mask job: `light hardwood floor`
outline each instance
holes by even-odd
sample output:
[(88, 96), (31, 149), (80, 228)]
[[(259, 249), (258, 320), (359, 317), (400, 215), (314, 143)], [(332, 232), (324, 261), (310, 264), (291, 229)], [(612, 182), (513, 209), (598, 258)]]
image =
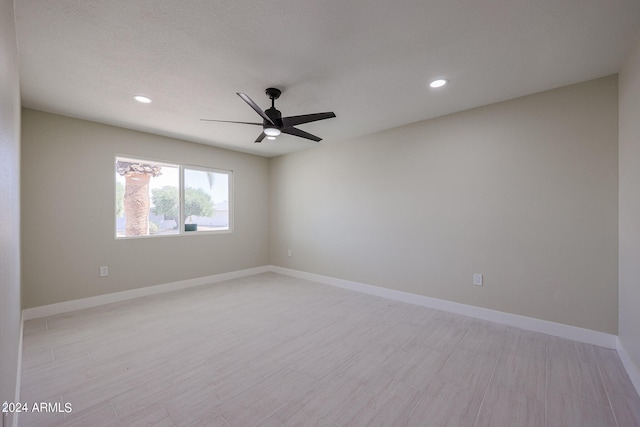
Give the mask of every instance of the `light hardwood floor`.
[(488, 322), (357, 293), (272, 273), (267, 273), (207, 286), (132, 300), (25, 322), (23, 347), (22, 402), (56, 402), (72, 404), (72, 413), (27, 413), (20, 416), (20, 426), (259, 426), (471, 426), (623, 427), (640, 426), (640, 401), (615, 351)]

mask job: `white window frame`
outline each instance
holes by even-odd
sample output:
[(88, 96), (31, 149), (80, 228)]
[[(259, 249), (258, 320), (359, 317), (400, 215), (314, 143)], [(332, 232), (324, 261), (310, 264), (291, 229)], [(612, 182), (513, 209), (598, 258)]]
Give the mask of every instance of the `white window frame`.
[[(154, 238), (166, 238), (184, 236), (205, 235), (226, 234), (233, 233), (234, 229), (234, 175), (232, 170), (216, 168), (207, 166), (186, 164), (171, 161), (150, 159), (150, 158), (116, 154), (114, 157), (113, 182), (113, 190), (112, 199), (113, 203), (114, 233), (115, 240), (120, 240)], [(160, 234), (137, 236), (118, 236), (117, 225), (117, 216), (116, 193), (117, 181), (115, 168), (118, 161), (125, 161), (155, 164), (162, 166), (178, 168), (179, 180), (178, 186), (179, 200), (179, 211), (178, 209), (179, 222), (178, 233), (166, 234)], [(228, 175), (228, 203), (229, 209), (228, 228), (223, 230), (211, 230), (185, 231), (185, 169)]]

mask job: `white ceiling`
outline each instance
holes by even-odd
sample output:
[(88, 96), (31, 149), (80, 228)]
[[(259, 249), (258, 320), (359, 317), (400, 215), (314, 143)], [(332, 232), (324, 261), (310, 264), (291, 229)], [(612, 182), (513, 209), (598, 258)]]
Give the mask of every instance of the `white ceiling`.
[[(284, 0), (200, 0), (184, 1), (162, 0), (15, 0), (23, 105), (27, 107), (271, 157), (310, 147), (317, 143), (286, 135), (256, 145), (253, 141), (260, 132), (258, 126), (204, 122), (200, 118), (260, 122), (260, 117), (235, 94), (244, 91), (265, 110), (270, 104), (263, 90), (273, 85), (284, 91), (276, 106), (286, 116), (334, 110), (338, 118), (303, 125), (299, 128), (324, 138), (320, 144), (328, 144), (389, 128), (470, 108), (612, 74), (618, 72), (640, 29), (640, 1), (636, 0)], [(436, 90), (428, 88), (429, 80), (439, 77), (450, 79), (450, 86)], [(148, 95), (154, 102), (146, 106), (132, 100), (134, 94)]]

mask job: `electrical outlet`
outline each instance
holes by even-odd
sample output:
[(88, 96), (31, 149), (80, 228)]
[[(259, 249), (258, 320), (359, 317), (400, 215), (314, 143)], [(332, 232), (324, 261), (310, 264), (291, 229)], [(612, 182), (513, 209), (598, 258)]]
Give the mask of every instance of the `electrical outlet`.
[(100, 277), (107, 277), (108, 275), (108, 266), (101, 266), (99, 271)]
[(473, 276), (473, 284), (477, 286), (483, 286), (483, 276), (482, 274), (474, 273)]

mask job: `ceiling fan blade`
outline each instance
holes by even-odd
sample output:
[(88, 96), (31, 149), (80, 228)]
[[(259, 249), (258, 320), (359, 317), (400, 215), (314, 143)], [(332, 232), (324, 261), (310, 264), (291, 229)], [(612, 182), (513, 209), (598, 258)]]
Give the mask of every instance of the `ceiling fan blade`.
[(266, 136), (264, 132), (262, 132), (254, 142), (257, 143), (263, 142), (262, 141), (265, 137)]
[(227, 123), (246, 124), (252, 125), (256, 125), (263, 126), (263, 123), (251, 122), (231, 121), (222, 120), (206, 119), (199, 119), (202, 121), (220, 122)]
[(268, 123), (272, 125), (275, 125), (271, 119), (266, 114), (249, 96), (243, 93), (237, 93), (238, 97), (239, 96), (250, 106)]
[(315, 121), (327, 119), (331, 118), (335, 118), (337, 116), (332, 112), (323, 112), (325, 113), (308, 114), (304, 115), (292, 116), (282, 118), (283, 124), (285, 128), (294, 126)]
[(301, 130), (293, 127), (288, 127), (290, 128), (286, 128), (282, 129), (282, 133), (284, 133), (303, 138), (318, 142), (322, 140), (322, 138), (320, 138), (307, 132)]

